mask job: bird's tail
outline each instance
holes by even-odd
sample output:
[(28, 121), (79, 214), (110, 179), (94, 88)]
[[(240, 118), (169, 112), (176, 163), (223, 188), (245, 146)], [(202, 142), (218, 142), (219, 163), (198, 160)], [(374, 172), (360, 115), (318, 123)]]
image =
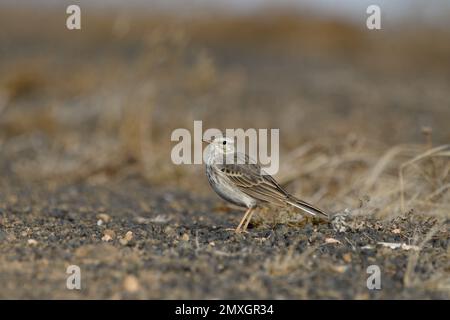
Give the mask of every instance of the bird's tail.
[(314, 216), (321, 216), (327, 218), (329, 217), (327, 213), (320, 209), (304, 201), (298, 199), (293, 196), (289, 196), (287, 203), (308, 213)]

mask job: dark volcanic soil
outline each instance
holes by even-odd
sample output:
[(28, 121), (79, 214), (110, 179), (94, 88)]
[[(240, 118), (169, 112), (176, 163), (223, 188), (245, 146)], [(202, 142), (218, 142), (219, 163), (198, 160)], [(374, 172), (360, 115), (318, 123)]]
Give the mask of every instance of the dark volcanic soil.
[[(369, 218), (348, 218), (346, 223), (334, 224), (309, 222), (300, 227), (282, 225), (268, 226), (251, 226), (248, 233), (238, 235), (226, 228), (234, 228), (242, 215), (238, 210), (225, 210), (217, 198), (203, 199), (184, 193), (155, 189), (136, 177), (116, 184), (100, 185), (78, 184), (59, 187), (54, 190), (44, 187), (19, 188), (3, 185), (0, 204), (0, 298), (156, 298), (171, 299), (186, 298), (289, 299), (322, 298), (448, 298), (448, 257), (448, 234), (442, 225), (431, 219), (424, 221), (414, 216), (388, 221), (375, 221)], [(81, 290), (67, 290), (66, 285), (66, 269), (70, 264), (81, 267)], [(381, 290), (369, 290), (366, 285), (368, 265), (378, 265), (381, 270)], [(419, 243), (424, 239), (425, 243), (418, 256), (414, 250), (395, 249), (379, 246), (376, 242)]]
[[(64, 1), (54, 10), (19, 10), (0, 8), (0, 235), (0, 298), (125, 299), (229, 298), (234, 299), (329, 299), (449, 298), (450, 278), (448, 221), (450, 209), (450, 107), (450, 32), (419, 25), (383, 26), (383, 30), (366, 30), (366, 26), (298, 13), (269, 12), (248, 16), (168, 16), (154, 12), (97, 12), (83, 8), (83, 30), (66, 30)], [(170, 139), (175, 129), (193, 129), (193, 120), (202, 120), (203, 129), (280, 129), (280, 171), (275, 178), (292, 193), (333, 213), (349, 207), (330, 222), (317, 221), (289, 222), (270, 210), (263, 224), (257, 215), (246, 234), (233, 233), (244, 212), (228, 208), (209, 188), (201, 166), (177, 166), (169, 159), (175, 143)], [(73, 264), (81, 269), (81, 290), (68, 290), (66, 269)], [(367, 289), (368, 266), (378, 265), (381, 272), (381, 290)]]

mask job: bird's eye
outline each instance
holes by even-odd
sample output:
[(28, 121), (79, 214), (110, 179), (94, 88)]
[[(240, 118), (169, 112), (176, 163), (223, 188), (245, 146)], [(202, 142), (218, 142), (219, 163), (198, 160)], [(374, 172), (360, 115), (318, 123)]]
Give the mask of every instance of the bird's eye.
[(223, 145), (226, 145), (226, 141), (223, 141)]

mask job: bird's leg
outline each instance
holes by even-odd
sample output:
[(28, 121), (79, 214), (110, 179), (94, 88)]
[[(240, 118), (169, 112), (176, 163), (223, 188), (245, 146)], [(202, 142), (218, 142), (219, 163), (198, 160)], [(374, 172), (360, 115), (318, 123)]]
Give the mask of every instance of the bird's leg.
[(240, 233), (241, 232), (241, 228), (247, 217), (251, 211), (253, 211), (254, 208), (249, 208), (244, 215), (244, 216), (240, 222), (238, 226), (235, 230), (236, 233)]
[(247, 220), (245, 224), (244, 223), (243, 231), (246, 231), (250, 221), (251, 221), (252, 215), (254, 214), (254, 210), (252, 210), (249, 214)]

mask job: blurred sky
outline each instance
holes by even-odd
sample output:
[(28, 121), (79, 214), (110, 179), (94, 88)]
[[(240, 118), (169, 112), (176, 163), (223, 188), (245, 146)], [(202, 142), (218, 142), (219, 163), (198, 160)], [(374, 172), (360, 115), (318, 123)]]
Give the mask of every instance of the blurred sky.
[(0, 4), (5, 4), (15, 6), (36, 6), (49, 7), (66, 6), (70, 4), (78, 4), (82, 7), (109, 8), (133, 8), (143, 6), (149, 10), (153, 9), (177, 11), (181, 13), (189, 14), (204, 11), (248, 13), (269, 7), (290, 7), (302, 11), (312, 12), (319, 15), (330, 15), (358, 21), (365, 20), (367, 7), (372, 4), (378, 4), (381, 8), (383, 16), (391, 22), (402, 22), (406, 20), (410, 22), (448, 23), (450, 19), (450, 0), (19, 0), (0, 0)]

